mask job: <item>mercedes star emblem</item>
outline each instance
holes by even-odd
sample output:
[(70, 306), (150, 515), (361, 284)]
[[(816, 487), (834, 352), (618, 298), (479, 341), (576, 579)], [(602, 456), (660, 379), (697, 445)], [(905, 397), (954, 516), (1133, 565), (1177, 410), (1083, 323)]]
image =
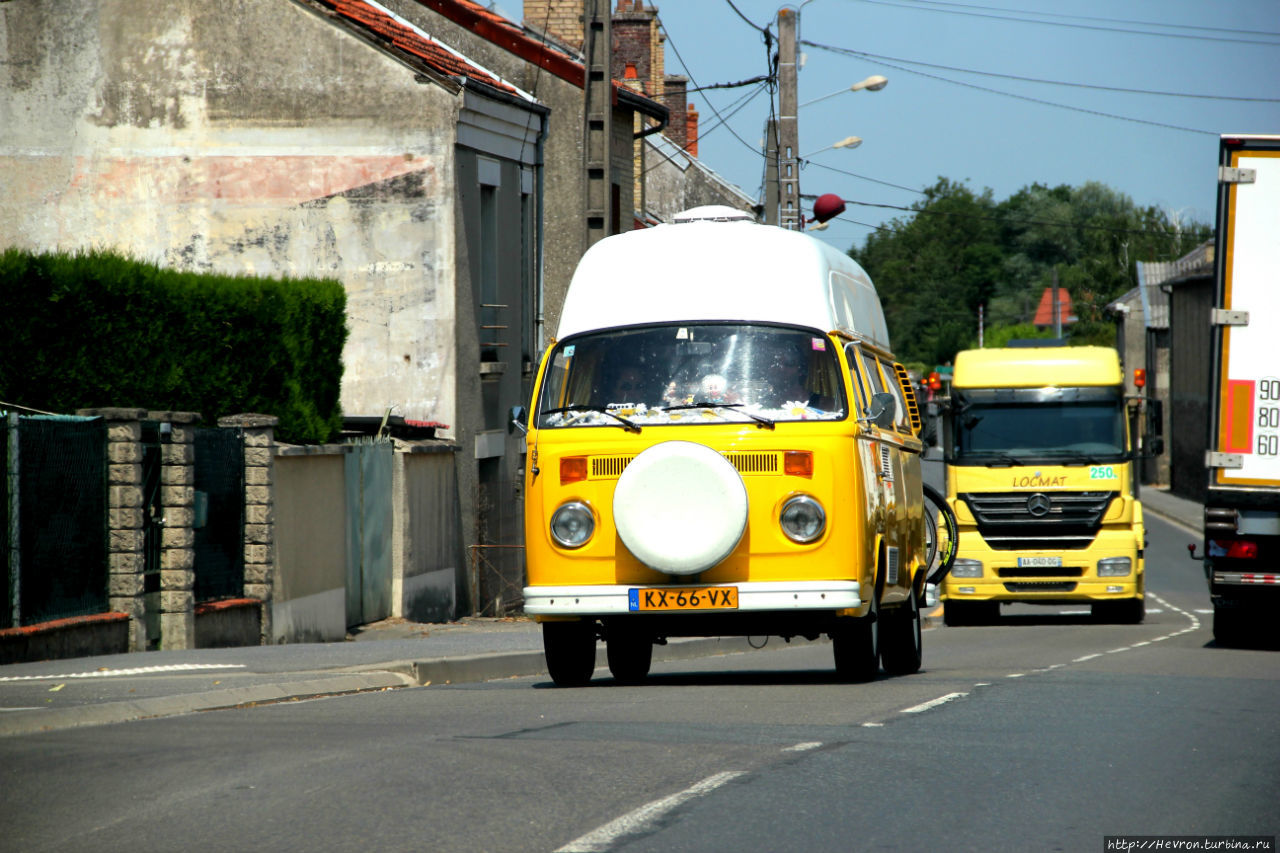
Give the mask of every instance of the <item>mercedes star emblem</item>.
[(1036, 493), (1029, 497), (1026, 504), (1028, 512), (1035, 517), (1043, 517), (1051, 511), (1052, 505), (1050, 498), (1046, 495), (1042, 493)]

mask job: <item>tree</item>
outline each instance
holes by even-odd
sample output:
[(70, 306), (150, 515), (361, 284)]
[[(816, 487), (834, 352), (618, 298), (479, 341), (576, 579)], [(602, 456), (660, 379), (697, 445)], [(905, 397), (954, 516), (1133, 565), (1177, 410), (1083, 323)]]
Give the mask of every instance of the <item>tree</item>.
[(988, 188), (978, 195), (962, 184), (941, 177), (913, 207), (913, 215), (898, 218), (848, 253), (869, 272), (880, 293), (895, 351), (900, 358), (935, 363), (951, 360), (956, 350), (977, 345), (978, 306), (986, 306), (985, 316), (994, 330), (1030, 323), (1044, 289), (1051, 286), (1056, 271), (1059, 285), (1069, 293), (1078, 320), (1066, 332), (1073, 343), (1112, 343), (1115, 329), (1104, 307), (1136, 285), (1136, 260), (1173, 260), (1211, 237), (1209, 225), (1186, 223), (1155, 207), (1138, 207), (1129, 197), (1095, 181), (1080, 187), (1029, 185), (998, 204)]

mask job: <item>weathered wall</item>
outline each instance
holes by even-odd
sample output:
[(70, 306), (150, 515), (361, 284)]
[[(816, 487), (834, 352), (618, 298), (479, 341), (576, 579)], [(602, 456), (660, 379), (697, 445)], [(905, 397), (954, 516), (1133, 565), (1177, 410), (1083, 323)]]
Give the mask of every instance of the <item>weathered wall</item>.
[(34, 249), (111, 247), (138, 257), (190, 269), (337, 277), (348, 287), (350, 338), (344, 357), (343, 409), (350, 414), (379, 414), (394, 404), (399, 415), (453, 423), (453, 223), (451, 185), (456, 96), (437, 85), (416, 83), (413, 72), (295, 3), (266, 0), (210, 3), (191, 0), (24, 0), (0, 5), (0, 155), (0, 245)]
[[(585, 193), (582, 141), (583, 127), (583, 89), (428, 10), (415, 0), (385, 0), (385, 6), (456, 48), (474, 61), (529, 93), (551, 110), (543, 146), (543, 295), (544, 337), (554, 336), (559, 322), (560, 310), (570, 278), (585, 248), (586, 226), (584, 217)], [(631, 140), (631, 112), (615, 109), (614, 181), (621, 186), (623, 229), (629, 229), (635, 203), (632, 181)], [(575, 12), (557, 2), (555, 14), (566, 13), (576, 21), (582, 10), (579, 2)], [(535, 14), (526, 9), (527, 18), (542, 20), (546, 12)]]

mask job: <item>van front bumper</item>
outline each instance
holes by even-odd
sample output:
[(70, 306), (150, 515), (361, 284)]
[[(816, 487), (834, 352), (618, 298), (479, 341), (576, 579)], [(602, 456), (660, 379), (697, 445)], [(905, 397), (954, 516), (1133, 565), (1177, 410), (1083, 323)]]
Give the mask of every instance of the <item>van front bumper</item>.
[[(714, 584), (614, 585), (536, 586), (524, 587), (524, 613), (537, 616), (598, 616), (634, 613), (632, 592), (650, 590), (708, 590), (732, 587), (737, 589), (738, 608), (722, 608), (717, 611), (697, 610), (692, 613), (781, 611), (794, 610), (855, 610), (862, 607), (859, 581), (796, 581), (792, 582), (747, 582)], [(677, 614), (685, 611), (673, 608), (654, 612)]]

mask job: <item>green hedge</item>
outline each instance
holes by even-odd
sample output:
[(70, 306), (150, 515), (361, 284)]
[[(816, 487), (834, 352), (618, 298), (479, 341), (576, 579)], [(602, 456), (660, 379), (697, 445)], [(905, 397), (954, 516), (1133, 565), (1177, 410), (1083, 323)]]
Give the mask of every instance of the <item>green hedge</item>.
[(209, 425), (222, 416), (251, 412), (278, 416), (278, 438), (291, 443), (324, 442), (340, 430), (341, 355), (346, 336), (344, 288), (334, 279), (275, 279), (172, 271), (105, 252), (35, 254), (11, 249), (0, 255), (0, 401), (61, 414), (92, 407), (136, 407), (151, 410), (198, 411)]

